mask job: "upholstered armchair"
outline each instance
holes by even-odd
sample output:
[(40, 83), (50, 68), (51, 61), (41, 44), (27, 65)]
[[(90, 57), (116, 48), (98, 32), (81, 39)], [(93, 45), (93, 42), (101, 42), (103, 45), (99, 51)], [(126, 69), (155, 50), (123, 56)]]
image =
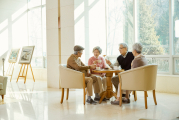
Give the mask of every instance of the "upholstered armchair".
[[(148, 65), (144, 66), (136, 68), (123, 72), (119, 73), (120, 89), (120, 96), (122, 96), (122, 90), (130, 90), (135, 92), (136, 91), (144, 91), (145, 106), (146, 110), (148, 108), (147, 103), (147, 91), (152, 90), (153, 92), (153, 96), (155, 105), (157, 105), (156, 97), (155, 93), (156, 85), (157, 67), (157, 65)], [(122, 97), (120, 97), (120, 107), (122, 104)], [(135, 93), (134, 96), (136, 95)]]
[(60, 79), (62, 91), (61, 100), (61, 104), (63, 103), (64, 95), (64, 90), (66, 87), (67, 91), (66, 100), (68, 100), (69, 93), (69, 89), (83, 89), (83, 93), (84, 99), (83, 98), (84, 102), (84, 106), (85, 104), (85, 97), (86, 93), (85, 88), (86, 88), (85, 79), (85, 74), (81, 72), (67, 68), (65, 64), (61, 64), (59, 65), (60, 73)]
[(6, 93), (7, 79), (9, 78), (1, 76), (0, 77), (0, 94), (2, 97), (3, 100), (4, 98), (4, 96)]

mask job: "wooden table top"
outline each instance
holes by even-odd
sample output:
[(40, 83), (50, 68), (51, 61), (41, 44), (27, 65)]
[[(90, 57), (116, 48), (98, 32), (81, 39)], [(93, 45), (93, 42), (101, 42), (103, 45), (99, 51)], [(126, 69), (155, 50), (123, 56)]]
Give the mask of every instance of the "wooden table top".
[(100, 70), (91, 70), (95, 73), (110, 73), (123, 72), (124, 70), (123, 69), (119, 70), (109, 69), (102, 69)]

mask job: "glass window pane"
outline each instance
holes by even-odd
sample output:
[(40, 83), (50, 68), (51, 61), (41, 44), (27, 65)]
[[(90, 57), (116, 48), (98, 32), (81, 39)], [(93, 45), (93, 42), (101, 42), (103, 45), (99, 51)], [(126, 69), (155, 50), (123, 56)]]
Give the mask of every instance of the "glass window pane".
[(174, 69), (175, 74), (179, 74), (179, 59), (174, 59), (174, 63), (175, 71)]
[(41, 0), (28, 0), (28, 8), (37, 7), (35, 6), (40, 6), (41, 4)]
[(46, 56), (46, 7), (43, 7), (42, 10), (42, 28), (43, 42), (43, 56)]
[[(28, 25), (29, 41), (29, 46), (35, 46), (34, 52), (33, 55), (35, 57), (40, 57), (44, 56), (41, 54), (44, 52), (42, 52), (43, 50), (42, 45), (43, 47), (42, 40), (42, 33), (41, 28), (42, 30), (41, 19), (41, 8), (35, 8), (37, 9), (33, 9), (28, 12)], [(40, 60), (42, 60), (41, 63), (42, 61), (43, 63), (43, 59), (39, 59), (34, 61), (39, 63)], [(39, 66), (38, 64), (37, 66)]]
[(173, 22), (174, 28), (173, 26), (174, 30), (174, 35), (173, 33), (174, 37), (173, 35), (174, 43), (173, 41), (174, 45), (174, 53), (175, 55), (179, 55), (179, 37), (175, 37), (178, 35), (175, 35), (175, 31), (176, 33), (175, 28), (176, 27), (178, 27), (179, 29), (179, 26), (176, 26), (175, 23), (176, 20), (179, 20), (179, 1), (178, 0), (174, 0), (173, 3), (174, 14), (173, 15)]
[(138, 41), (142, 43), (143, 45), (143, 54), (150, 55), (165, 55), (169, 54), (169, 0), (137, 0), (137, 22), (138, 26), (137, 30), (138, 34), (137, 33), (138, 39)]
[(46, 0), (42, 0), (42, 5), (45, 5), (46, 4)]
[(43, 58), (41, 57), (33, 57), (31, 63), (32, 67), (36, 67), (41, 68), (43, 67)]
[(134, 33), (133, 28), (133, 0), (107, 0), (107, 20), (107, 55), (118, 55), (119, 53), (118, 48), (119, 48), (118, 44), (122, 42), (124, 42), (128, 44), (129, 48), (130, 51), (133, 43), (134, 43), (133, 34)]
[(147, 58), (148, 64), (157, 64), (158, 66), (158, 73), (169, 73), (169, 58)]

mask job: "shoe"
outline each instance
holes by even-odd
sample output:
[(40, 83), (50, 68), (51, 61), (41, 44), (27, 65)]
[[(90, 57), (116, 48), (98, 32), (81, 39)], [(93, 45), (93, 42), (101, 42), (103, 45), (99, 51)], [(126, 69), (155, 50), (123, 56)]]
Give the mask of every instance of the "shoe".
[(119, 105), (119, 101), (111, 101), (111, 104), (114, 105)]
[(127, 98), (121, 100), (123, 101), (121, 102), (126, 103), (130, 103), (130, 99), (125, 99)]
[(87, 103), (96, 105), (97, 102), (96, 102), (92, 99), (89, 100), (88, 98), (86, 101)]
[[(126, 94), (122, 94), (122, 97), (126, 97)], [(129, 97), (130, 99), (130, 95), (129, 93)]]
[[(98, 98), (95, 97), (94, 100), (96, 101), (100, 101), (100, 98), (102, 97)], [(106, 101), (106, 98), (105, 98), (101, 101)]]

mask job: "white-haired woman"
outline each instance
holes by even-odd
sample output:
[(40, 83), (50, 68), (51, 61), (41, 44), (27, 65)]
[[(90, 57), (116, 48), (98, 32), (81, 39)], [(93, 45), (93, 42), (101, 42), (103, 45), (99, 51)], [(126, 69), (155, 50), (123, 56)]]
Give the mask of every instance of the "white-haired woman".
[[(141, 54), (142, 52), (142, 48), (143, 48), (141, 43), (135, 43), (134, 45), (133, 43), (132, 49), (133, 47), (133, 51), (132, 52), (135, 58), (134, 59), (131, 64), (131, 69), (132, 69), (143, 66), (147, 65), (147, 59)], [(111, 104), (118, 105), (119, 105), (120, 93), (119, 89), (120, 90), (119, 86), (118, 84), (118, 88), (117, 99), (115, 101), (111, 101)], [(126, 96), (125, 99), (122, 100), (122, 102), (126, 103), (130, 103), (129, 95), (130, 91), (127, 90), (126, 92)]]
[[(102, 52), (102, 49), (98, 46), (97, 46), (93, 48), (94, 57), (93, 55), (88, 61), (88, 65), (96, 64), (96, 67), (100, 67), (100, 69), (103, 69), (107, 67), (105, 63), (105, 59), (104, 61), (103, 57), (99, 56)], [(100, 93), (106, 90), (106, 79), (105, 74), (100, 74), (92, 73), (92, 75), (95, 75), (97, 77), (99, 85), (100, 91)]]

